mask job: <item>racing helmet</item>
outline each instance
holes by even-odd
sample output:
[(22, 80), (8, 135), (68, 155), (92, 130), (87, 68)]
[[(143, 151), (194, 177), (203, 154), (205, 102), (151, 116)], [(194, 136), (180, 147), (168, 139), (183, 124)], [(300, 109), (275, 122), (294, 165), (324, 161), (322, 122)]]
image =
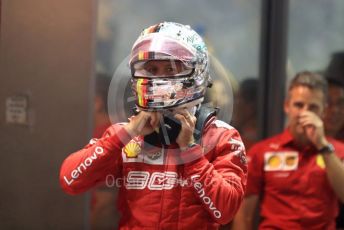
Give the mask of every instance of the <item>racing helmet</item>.
[(191, 107), (199, 104), (203, 101), (206, 89), (210, 85), (209, 68), (209, 64), (207, 48), (202, 38), (189, 26), (171, 22), (164, 22), (149, 27), (142, 32), (132, 47), (129, 63), (131, 71), (131, 76), (132, 88), (138, 109), (144, 110), (157, 111), (180, 107)]

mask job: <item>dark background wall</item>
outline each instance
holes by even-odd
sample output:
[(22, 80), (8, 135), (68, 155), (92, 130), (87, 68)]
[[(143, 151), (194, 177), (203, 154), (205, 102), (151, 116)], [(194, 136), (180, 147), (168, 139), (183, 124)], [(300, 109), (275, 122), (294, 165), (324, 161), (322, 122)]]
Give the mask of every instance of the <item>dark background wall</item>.
[[(1, 0), (0, 62), (0, 158), (0, 229), (79, 229), (84, 226), (85, 218), (85, 196), (72, 197), (64, 194), (60, 188), (58, 180), (59, 168), (63, 159), (70, 153), (80, 148), (88, 141), (91, 132), (92, 90), (92, 85), (94, 49), (94, 29), (96, 21), (96, 6), (94, 0), (61, 0), (57, 1), (37, 0)], [(24, 125), (10, 124), (6, 122), (6, 100), (10, 97), (19, 95), (24, 96), (28, 99), (28, 124)]]

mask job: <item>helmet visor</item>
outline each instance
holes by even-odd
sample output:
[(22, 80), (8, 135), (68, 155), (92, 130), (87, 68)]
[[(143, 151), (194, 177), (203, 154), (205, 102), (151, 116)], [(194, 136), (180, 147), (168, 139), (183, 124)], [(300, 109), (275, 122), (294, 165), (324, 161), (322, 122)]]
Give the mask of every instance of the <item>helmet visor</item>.
[(153, 78), (180, 77), (189, 76), (193, 73), (194, 69), (192, 66), (188, 66), (183, 62), (178, 60), (174, 60), (170, 59), (172, 60), (157, 60), (139, 61), (132, 65), (132, 73), (133, 77)]
[(203, 88), (194, 88), (194, 80), (189, 78), (162, 79), (132, 78), (132, 87), (137, 100), (137, 106), (144, 109), (163, 109), (176, 106), (198, 98), (203, 97)]

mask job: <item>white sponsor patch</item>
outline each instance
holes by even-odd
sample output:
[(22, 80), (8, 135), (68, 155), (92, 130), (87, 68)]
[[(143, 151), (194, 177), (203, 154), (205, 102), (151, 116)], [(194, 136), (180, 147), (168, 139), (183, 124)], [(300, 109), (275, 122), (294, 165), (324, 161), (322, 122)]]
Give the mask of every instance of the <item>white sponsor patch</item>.
[(231, 151), (242, 150), (246, 149), (245, 148), (243, 142), (232, 138), (229, 138), (231, 139), (227, 142), (231, 145)]
[(268, 152), (264, 154), (264, 171), (287, 171), (296, 170), (298, 167), (299, 157), (298, 152), (292, 151), (282, 151), (278, 152)]
[(234, 155), (240, 158), (240, 162), (243, 164), (247, 164), (247, 161), (245, 152), (245, 148), (243, 142), (232, 138), (227, 142), (231, 145), (231, 151), (234, 152)]

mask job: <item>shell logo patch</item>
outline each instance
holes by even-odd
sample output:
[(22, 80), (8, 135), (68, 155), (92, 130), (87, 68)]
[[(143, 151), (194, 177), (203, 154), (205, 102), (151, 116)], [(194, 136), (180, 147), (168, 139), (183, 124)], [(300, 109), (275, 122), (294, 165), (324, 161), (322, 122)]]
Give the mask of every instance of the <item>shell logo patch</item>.
[(137, 142), (132, 141), (130, 142), (125, 146), (123, 150), (126, 155), (127, 158), (137, 158), (137, 157), (141, 151), (141, 147), (140, 146)]
[(325, 169), (326, 165), (325, 167), (325, 163), (322, 155), (320, 154), (319, 153), (316, 157), (316, 163), (321, 169)]
[(281, 167), (282, 163), (282, 160), (280, 156), (276, 155), (273, 155), (269, 157), (267, 161), (267, 163), (269, 167), (269, 168), (273, 169), (277, 169)]
[(265, 153), (264, 158), (264, 171), (285, 171), (296, 170), (298, 166), (298, 160), (299, 160), (298, 156), (298, 152), (294, 152), (288, 151), (290, 152), (271, 152)]

